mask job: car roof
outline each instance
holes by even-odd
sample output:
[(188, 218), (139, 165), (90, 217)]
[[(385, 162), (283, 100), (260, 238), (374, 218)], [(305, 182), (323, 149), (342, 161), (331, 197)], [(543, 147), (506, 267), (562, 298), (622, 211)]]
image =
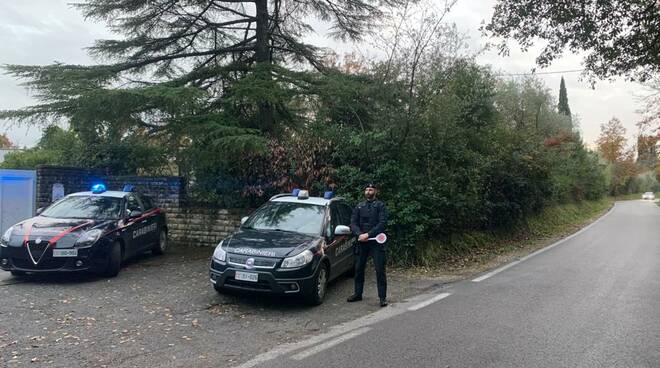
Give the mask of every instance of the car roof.
[(98, 196), (105, 197), (122, 198), (126, 196), (129, 192), (119, 191), (106, 191), (99, 193), (94, 193), (90, 191), (85, 191), (87, 192), (78, 192), (67, 195), (70, 196)]
[(339, 201), (344, 199), (340, 197), (336, 197), (331, 199), (326, 199), (322, 197), (309, 197), (306, 199), (299, 199), (292, 195), (284, 195), (280, 196), (277, 196), (269, 201), (274, 202), (280, 202), (297, 203), (326, 206), (332, 201)]

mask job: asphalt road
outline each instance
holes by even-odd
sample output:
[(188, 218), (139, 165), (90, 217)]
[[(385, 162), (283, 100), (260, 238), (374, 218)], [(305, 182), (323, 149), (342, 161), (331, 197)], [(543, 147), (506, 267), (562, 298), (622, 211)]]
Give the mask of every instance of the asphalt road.
[(617, 203), (610, 213), (575, 236), (497, 272), (450, 285), (405, 303), (397, 303), (371, 316), (339, 326), (330, 332), (302, 342), (281, 346), (246, 363), (240, 367), (443, 367), (660, 367), (660, 207), (650, 202), (631, 201)]

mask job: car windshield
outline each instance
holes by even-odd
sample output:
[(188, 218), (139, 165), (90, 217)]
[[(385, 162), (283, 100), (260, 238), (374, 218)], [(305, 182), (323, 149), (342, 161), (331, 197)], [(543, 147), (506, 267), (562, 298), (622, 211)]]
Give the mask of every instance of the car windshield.
[(121, 198), (96, 196), (69, 196), (56, 203), (42, 212), (40, 216), (59, 218), (101, 219), (99, 220), (115, 219), (120, 217), (121, 205)]
[(654, 193), (652, 192), (647, 192), (643, 194), (647, 195), (651, 195)]
[(268, 202), (251, 215), (243, 227), (252, 229), (263, 230), (275, 230), (288, 231), (314, 235), (318, 235), (321, 233), (324, 217), (325, 207), (320, 205), (313, 205), (300, 203), (280, 202)]

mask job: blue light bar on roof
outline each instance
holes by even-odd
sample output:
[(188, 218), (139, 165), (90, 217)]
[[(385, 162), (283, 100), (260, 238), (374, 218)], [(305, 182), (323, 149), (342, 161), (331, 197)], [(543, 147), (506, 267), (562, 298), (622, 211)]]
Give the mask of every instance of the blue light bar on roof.
[(132, 192), (134, 190), (134, 186), (130, 184), (125, 184), (123, 188), (123, 191), (126, 192)]
[(294, 188), (292, 192), (292, 196), (297, 197), (299, 195), (300, 189), (296, 188)]
[(324, 194), (324, 199), (328, 200), (333, 198), (334, 196), (334, 192), (332, 191), (326, 191)]
[(103, 184), (94, 184), (91, 189), (92, 193), (97, 194), (102, 193), (106, 191), (106, 186)]

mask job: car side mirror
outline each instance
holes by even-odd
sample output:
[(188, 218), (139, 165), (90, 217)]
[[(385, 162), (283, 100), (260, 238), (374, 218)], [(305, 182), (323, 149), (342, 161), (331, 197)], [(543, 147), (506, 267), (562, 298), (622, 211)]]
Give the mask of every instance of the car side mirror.
[(247, 221), (249, 217), (247, 216), (243, 217), (241, 219), (241, 226), (245, 224)]
[(338, 225), (335, 229), (335, 230), (334, 234), (338, 236), (349, 235), (351, 235), (351, 231), (350, 227), (343, 225)]
[(45, 209), (44, 207), (41, 207), (36, 210), (36, 214), (38, 215), (43, 212), (44, 208)]
[(131, 210), (129, 214), (129, 218), (136, 218), (142, 216), (142, 211), (138, 210)]

